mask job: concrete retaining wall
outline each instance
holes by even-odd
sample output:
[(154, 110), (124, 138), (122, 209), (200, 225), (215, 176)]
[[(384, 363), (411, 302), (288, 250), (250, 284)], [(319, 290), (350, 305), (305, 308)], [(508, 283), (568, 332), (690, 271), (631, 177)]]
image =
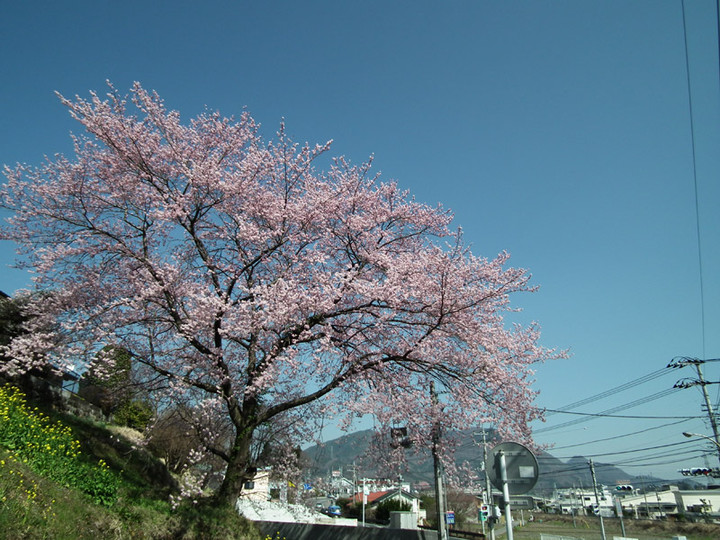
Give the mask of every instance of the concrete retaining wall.
[(258, 521), (254, 523), (263, 535), (267, 535), (274, 539), (278, 537), (290, 540), (361, 540), (369, 539), (376, 540), (438, 540), (436, 531), (395, 529), (371, 527), (360, 527), (354, 528), (342, 526), (313, 524), (285, 523)]

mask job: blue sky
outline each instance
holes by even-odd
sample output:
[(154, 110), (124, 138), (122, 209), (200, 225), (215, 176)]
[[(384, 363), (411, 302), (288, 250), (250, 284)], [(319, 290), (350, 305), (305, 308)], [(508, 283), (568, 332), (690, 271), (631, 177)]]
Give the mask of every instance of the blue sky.
[[(696, 207), (681, 0), (454, 1), (170, 2), (53, 2), (0, 0), (0, 164), (39, 163), (44, 155), (71, 151), (69, 132), (78, 129), (52, 92), (85, 96), (91, 88), (104, 93), (106, 78), (124, 92), (135, 80), (156, 91), (187, 119), (207, 108), (236, 116), (246, 108), (270, 135), (283, 117), (293, 138), (314, 143), (334, 139), (332, 152), (360, 163), (373, 153), (377, 170), (411, 190), (418, 200), (451, 208), (475, 253), (491, 257), (505, 249), (512, 254), (512, 264), (530, 269), (540, 292), (514, 298), (522, 321), (536, 320), (542, 325), (544, 345), (570, 349), (573, 357), (538, 367), (539, 404), (555, 409), (662, 369), (675, 355), (720, 358), (720, 286), (718, 282), (720, 214), (720, 103), (717, 26), (714, 0), (692, 0), (686, 6), (699, 214)], [(538, 441), (558, 444), (557, 456), (591, 455), (678, 443), (687, 444), (633, 454), (632, 474), (674, 475), (675, 469), (705, 463), (689, 455), (703, 446), (681, 437), (681, 430), (710, 433), (700, 419), (663, 427), (674, 419), (600, 419), (538, 434)], [(657, 416), (700, 416), (700, 392), (694, 387), (618, 414)], [(658, 393), (693, 373), (686, 367), (577, 410), (594, 413)], [(9, 293), (29, 284), (28, 275), (5, 267), (13, 259), (13, 245), (0, 242), (1, 289)], [(720, 382), (720, 362), (705, 366), (707, 380)], [(543, 428), (577, 418), (555, 414)], [(595, 458), (595, 462), (627, 458), (619, 455)], [(590, 442), (625, 433), (621, 440)], [(698, 255), (698, 214), (702, 265)], [(718, 386), (708, 387), (717, 402)]]

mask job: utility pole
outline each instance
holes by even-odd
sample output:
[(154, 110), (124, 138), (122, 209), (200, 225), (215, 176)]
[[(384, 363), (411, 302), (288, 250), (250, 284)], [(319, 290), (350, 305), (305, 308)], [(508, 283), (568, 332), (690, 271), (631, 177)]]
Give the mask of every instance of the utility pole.
[(367, 498), (366, 489), (366, 479), (364, 475), (363, 478), (363, 482), (362, 503), (362, 526), (364, 529), (365, 525), (365, 511)]
[(594, 491), (600, 524), (602, 540), (606, 540), (606, 536), (602, 514), (600, 506), (600, 500), (598, 492), (597, 484), (596, 480), (594, 464), (591, 458), (588, 463), (590, 467)]
[(623, 537), (627, 537), (624, 521), (622, 503), (620, 499), (616, 499), (616, 511), (617, 511), (620, 522), (622, 534)]
[(718, 428), (711, 402), (708, 394), (706, 382), (703, 377), (703, 374), (701, 368), (700, 363), (696, 363), (695, 365), (702, 390), (711, 425), (718, 452), (718, 457), (720, 461), (720, 440), (718, 432)]
[(708, 393), (706, 386), (711, 383), (705, 380), (700, 365), (708, 361), (715, 362), (720, 360), (718, 359), (701, 360), (696, 358), (686, 357), (676, 357), (669, 363), (667, 367), (674, 368), (680, 368), (689, 365), (694, 365), (698, 376), (698, 380), (686, 380), (680, 381), (673, 386), (677, 388), (686, 388), (697, 385), (701, 386), (705, 404), (707, 409), (708, 415), (713, 433), (713, 439), (717, 448), (718, 458), (720, 461), (720, 436), (715, 415)]
[[(492, 485), (488, 471), (487, 452), (486, 432), (483, 428), (483, 460), (485, 473), (487, 500), (486, 502), (489, 508), (488, 525), (491, 540), (495, 540), (495, 534), (494, 527), (495, 519), (494, 502), (492, 492)], [(483, 526), (483, 534), (484, 532), (484, 524)]]
[[(445, 498), (443, 480), (443, 465), (439, 455), (440, 433), (440, 428), (439, 421), (436, 421), (433, 429), (432, 438), (432, 451), (434, 463), (435, 490), (438, 525), (438, 536), (439, 540), (448, 540), (448, 536), (447, 527), (445, 521)], [(437, 405), (437, 396), (435, 392), (434, 382), (431, 382), (430, 390), (433, 404)]]
[(353, 462), (353, 500), (356, 498), (357, 494), (357, 468), (355, 460)]

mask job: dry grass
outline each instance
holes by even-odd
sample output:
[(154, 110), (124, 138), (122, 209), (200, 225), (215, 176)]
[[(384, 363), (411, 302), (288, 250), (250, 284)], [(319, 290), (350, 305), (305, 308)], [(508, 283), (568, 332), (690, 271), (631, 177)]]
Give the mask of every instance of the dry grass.
[[(513, 536), (517, 540), (538, 540), (542, 533), (578, 538), (585, 540), (598, 540), (602, 538), (598, 519), (589, 517), (577, 517), (574, 525), (571, 517), (537, 514), (534, 521), (515, 528)], [(653, 521), (624, 519), (626, 537), (642, 540), (668, 540), (675, 536), (686, 536), (688, 540), (716, 540), (720, 538), (720, 525), (701, 523), (686, 523), (670, 521)], [(622, 536), (620, 520), (605, 518), (604, 523), (606, 538), (611, 539), (615, 536)], [(504, 525), (500, 529), (504, 537)]]
[(138, 445), (142, 444), (144, 441), (144, 435), (140, 432), (130, 427), (126, 426), (119, 426), (110, 424), (106, 426), (106, 429), (112, 433), (123, 437), (127, 440), (133, 444)]

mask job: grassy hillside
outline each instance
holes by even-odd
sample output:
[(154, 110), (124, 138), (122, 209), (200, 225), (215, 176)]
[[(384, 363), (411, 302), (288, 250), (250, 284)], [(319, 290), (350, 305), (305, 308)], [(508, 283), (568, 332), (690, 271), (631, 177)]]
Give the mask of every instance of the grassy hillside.
[(189, 503), (172, 510), (167, 497), (175, 490), (175, 482), (162, 464), (143, 449), (138, 447), (112, 427), (42, 409), (39, 404), (26, 403), (22, 395), (8, 386), (0, 388), (0, 530), (6, 539), (134, 539), (206, 538), (260, 540), (260, 536), (252, 524), (234, 512), (220, 512), (201, 499), (196, 505)]

